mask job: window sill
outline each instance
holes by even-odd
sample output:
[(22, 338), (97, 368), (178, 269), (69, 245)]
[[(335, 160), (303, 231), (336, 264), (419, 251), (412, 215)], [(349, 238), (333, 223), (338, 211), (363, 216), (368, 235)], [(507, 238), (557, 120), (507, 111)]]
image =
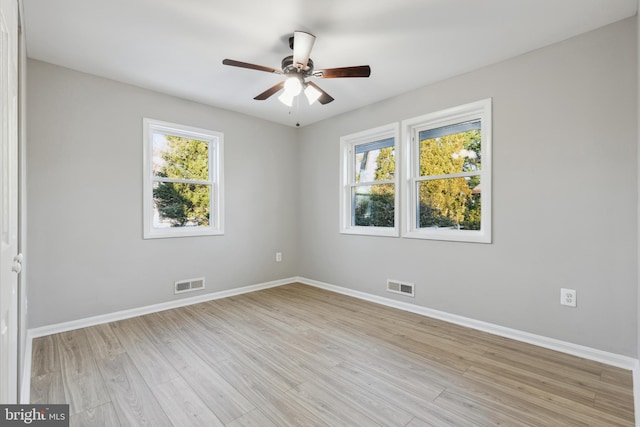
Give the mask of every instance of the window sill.
[(492, 241), (490, 233), (479, 231), (451, 230), (445, 229), (437, 230), (432, 229), (428, 230), (417, 230), (407, 231), (402, 234), (402, 238), (408, 238), (430, 240), (476, 243), (481, 243), (490, 244)]
[(349, 228), (341, 229), (339, 234), (362, 235), (370, 236), (387, 237), (399, 237), (400, 234), (398, 229), (394, 228), (378, 227), (351, 227)]
[(146, 239), (166, 238), (189, 237), (224, 235), (224, 230), (221, 230), (209, 227), (200, 227), (196, 229), (194, 228), (187, 227), (183, 228), (173, 228), (161, 229), (145, 230), (143, 238)]

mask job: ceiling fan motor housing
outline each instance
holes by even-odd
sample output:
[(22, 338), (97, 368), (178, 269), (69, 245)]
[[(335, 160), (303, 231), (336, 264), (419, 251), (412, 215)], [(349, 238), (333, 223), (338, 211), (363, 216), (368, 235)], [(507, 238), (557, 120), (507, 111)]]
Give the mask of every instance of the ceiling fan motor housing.
[(313, 71), (314, 65), (312, 60), (310, 57), (308, 60), (306, 69), (300, 69), (294, 65), (293, 56), (291, 55), (284, 58), (281, 63), (281, 66), (284, 74), (288, 74), (295, 73), (299, 74), (305, 77), (311, 76)]

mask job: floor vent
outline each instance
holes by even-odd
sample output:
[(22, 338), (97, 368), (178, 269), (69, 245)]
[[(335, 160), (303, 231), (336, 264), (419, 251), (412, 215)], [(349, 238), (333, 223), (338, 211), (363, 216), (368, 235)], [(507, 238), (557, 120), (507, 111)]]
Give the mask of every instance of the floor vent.
[(387, 280), (387, 291), (404, 295), (414, 297), (414, 283), (401, 282), (396, 280)]
[(177, 294), (185, 292), (194, 291), (200, 290), (205, 288), (205, 280), (203, 276), (202, 278), (198, 278), (178, 281), (174, 285), (174, 293)]

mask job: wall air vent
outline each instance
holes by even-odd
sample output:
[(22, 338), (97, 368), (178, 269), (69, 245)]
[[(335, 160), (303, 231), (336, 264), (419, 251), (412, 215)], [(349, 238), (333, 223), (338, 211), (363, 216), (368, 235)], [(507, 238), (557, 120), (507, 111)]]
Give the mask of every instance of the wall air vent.
[(190, 279), (178, 281), (174, 283), (174, 294), (177, 294), (185, 292), (194, 291), (200, 290), (205, 288), (205, 277)]
[(387, 279), (387, 291), (413, 297), (415, 296), (414, 291), (414, 284), (412, 283), (403, 282), (395, 280)]

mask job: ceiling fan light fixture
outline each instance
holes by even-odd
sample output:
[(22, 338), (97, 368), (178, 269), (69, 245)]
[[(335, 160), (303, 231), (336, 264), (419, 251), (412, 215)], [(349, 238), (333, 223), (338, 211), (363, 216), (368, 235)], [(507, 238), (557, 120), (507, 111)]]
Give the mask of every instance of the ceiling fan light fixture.
[(282, 103), (289, 107), (291, 107), (292, 106), (295, 95), (293, 95), (289, 92), (285, 90), (278, 98)]
[(322, 94), (323, 93), (311, 85), (307, 84), (305, 89), (304, 92), (307, 99), (310, 105), (317, 101)]
[(302, 84), (300, 80), (297, 76), (291, 76), (285, 81), (284, 86), (285, 93), (289, 93), (292, 98), (298, 95), (302, 90)]

